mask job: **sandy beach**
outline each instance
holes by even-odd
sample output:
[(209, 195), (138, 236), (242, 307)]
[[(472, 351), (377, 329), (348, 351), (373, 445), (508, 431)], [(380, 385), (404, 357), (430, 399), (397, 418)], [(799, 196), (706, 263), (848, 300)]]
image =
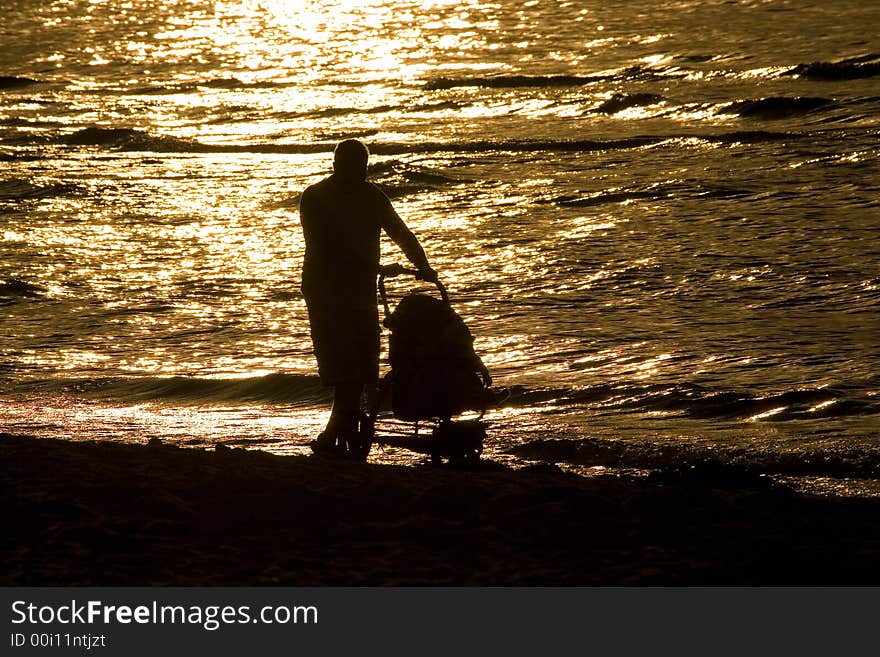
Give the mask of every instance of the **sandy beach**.
[(782, 487), (756, 485), (723, 477), (710, 480), (681, 473), (652, 478), (578, 477), (549, 465), (511, 471), (487, 462), (470, 472), (442, 467), (395, 467), (273, 455), (259, 451), (182, 449), (163, 445), (141, 446), (49, 440), (0, 433), (0, 464), (4, 529), (0, 543), (3, 585), (701, 585), (706, 584), (761, 585), (880, 584), (880, 504), (872, 501), (819, 499), (798, 495)]

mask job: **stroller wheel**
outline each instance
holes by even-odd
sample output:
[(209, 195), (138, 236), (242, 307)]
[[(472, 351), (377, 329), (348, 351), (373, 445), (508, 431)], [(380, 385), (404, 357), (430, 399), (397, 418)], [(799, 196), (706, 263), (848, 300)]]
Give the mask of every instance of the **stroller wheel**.
[(480, 461), (481, 450), (475, 449), (466, 449), (450, 456), (449, 461), (451, 465), (459, 466), (461, 467), (474, 465)]
[(453, 421), (448, 419), (440, 422), (432, 434), (432, 462), (438, 464), (443, 456), (448, 458), (450, 465), (472, 465), (478, 461), (483, 449), (483, 441), (486, 435), (485, 423), (477, 421)]

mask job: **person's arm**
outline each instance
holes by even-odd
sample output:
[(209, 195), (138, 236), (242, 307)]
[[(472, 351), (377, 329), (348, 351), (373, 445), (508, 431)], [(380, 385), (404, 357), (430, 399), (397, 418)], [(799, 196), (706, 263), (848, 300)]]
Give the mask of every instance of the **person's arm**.
[(420, 278), (432, 282), (437, 280), (437, 274), (429, 265), (426, 254), (415, 236), (403, 221), (394, 209), (389, 199), (379, 189), (375, 188), (380, 197), (379, 202), (381, 206), (381, 225), (386, 233), (403, 252), (406, 257), (420, 271)]
[(318, 232), (316, 229), (315, 224), (317, 217), (317, 211), (315, 193), (311, 188), (307, 188), (301, 196), (299, 206), (299, 215), (304, 237), (306, 244), (313, 243), (317, 237)]

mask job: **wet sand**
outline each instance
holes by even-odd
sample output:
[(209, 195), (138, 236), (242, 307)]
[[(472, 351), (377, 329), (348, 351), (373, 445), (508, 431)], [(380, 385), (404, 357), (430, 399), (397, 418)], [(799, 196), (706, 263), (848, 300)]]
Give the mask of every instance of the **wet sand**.
[(0, 535), (3, 585), (676, 585), (728, 584), (779, 585), (880, 584), (880, 501), (816, 499), (754, 481), (669, 474), (656, 478), (580, 477), (546, 466), (514, 471), (485, 463), (479, 470), (361, 464), (240, 450), (207, 451), (170, 447), (46, 440), (0, 434), (0, 477), (3, 529)]

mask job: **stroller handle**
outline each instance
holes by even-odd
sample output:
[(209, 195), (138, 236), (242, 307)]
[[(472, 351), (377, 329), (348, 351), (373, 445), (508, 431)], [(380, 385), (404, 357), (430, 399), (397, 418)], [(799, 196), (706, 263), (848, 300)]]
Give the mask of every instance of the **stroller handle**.
[[(381, 267), (380, 268), (378, 279), (378, 290), (380, 299), (383, 305), (386, 318), (390, 314), (385, 285), (385, 279), (407, 274), (414, 276), (419, 280), (423, 280), (418, 270), (404, 267), (398, 263)], [(449, 302), (448, 294), (444, 285), (438, 279), (434, 281), (443, 301), (448, 304)]]

